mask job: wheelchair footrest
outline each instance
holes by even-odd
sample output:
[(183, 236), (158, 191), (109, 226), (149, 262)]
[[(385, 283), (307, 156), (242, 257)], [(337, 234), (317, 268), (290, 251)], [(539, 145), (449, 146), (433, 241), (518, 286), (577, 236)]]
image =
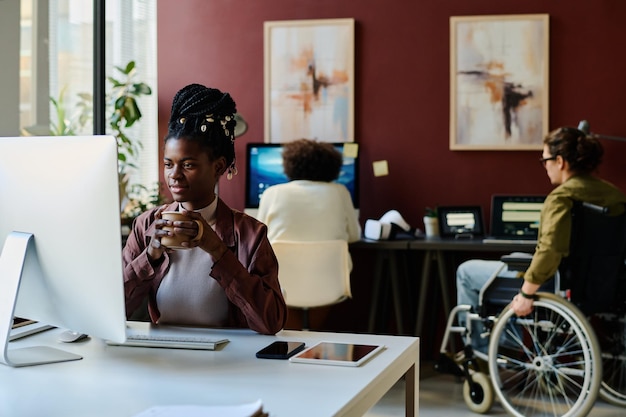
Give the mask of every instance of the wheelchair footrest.
[(451, 374), (458, 377), (462, 377), (466, 375), (463, 370), (451, 357), (446, 354), (441, 354), (438, 360), (435, 364), (435, 370), (442, 373), (447, 374)]

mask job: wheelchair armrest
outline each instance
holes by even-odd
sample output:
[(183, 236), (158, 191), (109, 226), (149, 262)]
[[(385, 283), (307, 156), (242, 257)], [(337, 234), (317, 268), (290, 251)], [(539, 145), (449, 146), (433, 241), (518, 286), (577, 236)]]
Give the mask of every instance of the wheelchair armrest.
[(512, 255), (504, 255), (499, 259), (506, 264), (507, 264), (508, 270), (519, 271), (525, 271), (529, 266), (532, 260), (532, 256), (522, 257), (514, 254)]

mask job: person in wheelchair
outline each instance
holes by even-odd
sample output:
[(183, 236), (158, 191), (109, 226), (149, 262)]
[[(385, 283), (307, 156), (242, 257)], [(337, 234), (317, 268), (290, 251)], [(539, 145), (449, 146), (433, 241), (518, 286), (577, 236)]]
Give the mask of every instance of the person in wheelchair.
[[(569, 251), (571, 223), (571, 210), (575, 200), (609, 208), (611, 213), (618, 214), (623, 213), (626, 195), (612, 184), (594, 175), (602, 159), (603, 149), (597, 138), (576, 128), (563, 127), (552, 131), (545, 137), (542, 155), (540, 161), (544, 167), (551, 183), (555, 187), (545, 200), (540, 217), (540, 226), (537, 245), (529, 268), (523, 272), (505, 270), (498, 276), (524, 279), (518, 294), (513, 297), (510, 306), (517, 316), (524, 316), (532, 313), (534, 296), (540, 286), (555, 274), (562, 259), (568, 255)], [(459, 266), (456, 273), (457, 289), (457, 303), (471, 306), (476, 310), (479, 306), (479, 292), (495, 272), (503, 266), (503, 262), (487, 260), (469, 260)], [(489, 339), (479, 337), (481, 330), (473, 327), (481, 323), (472, 323), (472, 343), (473, 349), (486, 353)]]

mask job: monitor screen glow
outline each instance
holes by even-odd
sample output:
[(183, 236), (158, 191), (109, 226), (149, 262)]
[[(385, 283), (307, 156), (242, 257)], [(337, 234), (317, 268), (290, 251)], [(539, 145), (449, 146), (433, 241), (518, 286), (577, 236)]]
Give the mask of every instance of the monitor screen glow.
[[(258, 208), (261, 196), (264, 190), (273, 185), (284, 183), (289, 181), (283, 170), (282, 151), (282, 145), (279, 143), (248, 143), (246, 153), (246, 191), (245, 202), (246, 208)], [(359, 197), (358, 193), (359, 181), (358, 158), (349, 157), (343, 154), (343, 143), (333, 143), (333, 145), (343, 156), (343, 164), (337, 182), (346, 186), (351, 195), (354, 208), (359, 208)]]

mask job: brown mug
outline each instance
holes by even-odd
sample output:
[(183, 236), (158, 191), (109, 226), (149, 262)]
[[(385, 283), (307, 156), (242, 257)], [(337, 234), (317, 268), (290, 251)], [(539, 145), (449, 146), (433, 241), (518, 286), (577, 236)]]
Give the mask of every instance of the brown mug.
[[(202, 238), (203, 232), (203, 225), (201, 221), (192, 219), (180, 212), (174, 211), (166, 211), (161, 213), (163, 219), (171, 221), (195, 221), (198, 225), (198, 233), (191, 241), (187, 235), (181, 235), (163, 236), (161, 239), (161, 244), (171, 249), (191, 249), (182, 245), (183, 242), (191, 242), (198, 241)], [(167, 226), (162, 229), (173, 233), (174, 226)]]

